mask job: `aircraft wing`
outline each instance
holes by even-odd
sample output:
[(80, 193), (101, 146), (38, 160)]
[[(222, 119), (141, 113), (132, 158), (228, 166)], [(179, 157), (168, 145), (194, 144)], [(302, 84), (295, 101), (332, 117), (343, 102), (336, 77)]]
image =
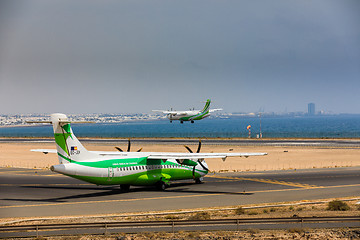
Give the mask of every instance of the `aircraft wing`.
[[(266, 153), (228, 153), (230, 152), (224, 153), (187, 153), (165, 152), (129, 152), (107, 151), (90, 151), (90, 152), (105, 156), (110, 156), (132, 157), (137, 158), (142, 157), (146, 157), (149, 159), (195, 159), (216, 158), (220, 158), (224, 160), (228, 157), (240, 157), (259, 156), (263, 156), (268, 154)], [(30, 151), (37, 152), (42, 152), (46, 154), (49, 153), (57, 153), (57, 149), (33, 149)]]
[(160, 112), (166, 114), (170, 114), (175, 116), (176, 115), (185, 115), (188, 113), (184, 111), (174, 111), (158, 110), (151, 110), (154, 112)]
[(153, 112), (157, 112), (166, 113), (170, 111), (162, 110), (152, 110)]
[(160, 112), (166, 114), (174, 114), (179, 113), (177, 111), (173, 111), (161, 110), (151, 110), (154, 112)]
[(224, 160), (228, 157), (243, 157), (256, 156), (260, 156), (267, 155), (267, 153), (170, 153), (152, 152), (154, 153), (149, 153), (148, 159), (165, 159), (169, 158), (178, 159), (195, 159), (216, 158), (221, 158)]
[(240, 157), (259, 156), (263, 156), (268, 154), (266, 153), (187, 153), (165, 152), (126, 152), (106, 151), (95, 151), (93, 152), (102, 155), (107, 155), (133, 157), (137, 158), (138, 157), (146, 157), (149, 159), (194, 159), (217, 158), (221, 158), (224, 160), (228, 157)]

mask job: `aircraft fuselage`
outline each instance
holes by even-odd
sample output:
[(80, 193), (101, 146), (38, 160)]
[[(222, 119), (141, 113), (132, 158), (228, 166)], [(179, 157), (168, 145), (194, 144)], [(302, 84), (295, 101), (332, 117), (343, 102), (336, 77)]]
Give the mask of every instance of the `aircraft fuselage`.
[(170, 160), (164, 161), (160, 159), (156, 160), (152, 159), (151, 161), (146, 158), (135, 158), (131, 159), (127, 158), (125, 159), (111, 159), (93, 162), (92, 161), (67, 163), (52, 166), (51, 170), (68, 176), (99, 185), (119, 185), (126, 184), (143, 186), (156, 184), (160, 180), (166, 182), (175, 180), (190, 179), (197, 179), (202, 177), (208, 173), (208, 168), (204, 160), (199, 165), (196, 161), (186, 160), (194, 163), (193, 166), (178, 163), (176, 160)]

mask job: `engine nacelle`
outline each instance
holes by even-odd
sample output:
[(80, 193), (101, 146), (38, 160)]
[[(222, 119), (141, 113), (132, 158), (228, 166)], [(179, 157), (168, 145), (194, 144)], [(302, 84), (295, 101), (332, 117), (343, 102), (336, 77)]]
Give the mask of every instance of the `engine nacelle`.
[(198, 163), (195, 161), (188, 159), (176, 159), (177, 162), (182, 165), (192, 166), (196, 166)]

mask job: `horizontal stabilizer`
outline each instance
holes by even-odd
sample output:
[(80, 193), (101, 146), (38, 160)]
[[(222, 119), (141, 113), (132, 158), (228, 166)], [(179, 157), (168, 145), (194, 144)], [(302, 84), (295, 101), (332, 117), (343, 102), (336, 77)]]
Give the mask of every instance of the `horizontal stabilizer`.
[(57, 153), (57, 150), (55, 149), (32, 149), (29, 151), (36, 152), (41, 152), (45, 154), (50, 153)]
[(210, 109), (209, 112), (211, 113), (217, 111), (222, 111), (224, 109), (220, 108), (218, 109)]

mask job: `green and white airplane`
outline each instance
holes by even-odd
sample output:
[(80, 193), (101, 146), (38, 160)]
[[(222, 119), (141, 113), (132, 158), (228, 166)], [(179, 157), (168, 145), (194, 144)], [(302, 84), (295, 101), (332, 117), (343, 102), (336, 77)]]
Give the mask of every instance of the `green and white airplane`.
[(99, 185), (120, 185), (121, 190), (128, 191), (131, 185), (138, 186), (156, 185), (162, 191), (168, 186), (170, 181), (186, 179), (194, 179), (196, 183), (200, 183), (203, 176), (207, 174), (209, 170), (204, 158), (221, 158), (225, 161), (226, 157), (233, 157), (238, 156), (242, 157), (266, 155), (268, 153), (176, 153), (154, 152), (129, 152), (107, 151), (88, 151), (80, 142), (73, 133), (70, 123), (80, 123), (69, 121), (66, 115), (57, 113), (51, 115), (51, 121), (41, 121), (41, 123), (51, 123), (53, 127), (56, 145), (56, 149), (36, 149), (30, 150), (35, 152), (52, 153), (57, 153), (60, 164), (51, 166), (52, 171), (91, 183)]
[(167, 114), (167, 118), (172, 122), (174, 120), (179, 120), (181, 124), (185, 121), (191, 121), (192, 124), (196, 120), (200, 120), (210, 116), (210, 113), (213, 112), (223, 110), (221, 109), (210, 109), (210, 105), (211, 101), (210, 99), (207, 99), (206, 103), (203, 109), (201, 110), (178, 111), (155, 110), (152, 111), (156, 112), (161, 112), (165, 114)]

